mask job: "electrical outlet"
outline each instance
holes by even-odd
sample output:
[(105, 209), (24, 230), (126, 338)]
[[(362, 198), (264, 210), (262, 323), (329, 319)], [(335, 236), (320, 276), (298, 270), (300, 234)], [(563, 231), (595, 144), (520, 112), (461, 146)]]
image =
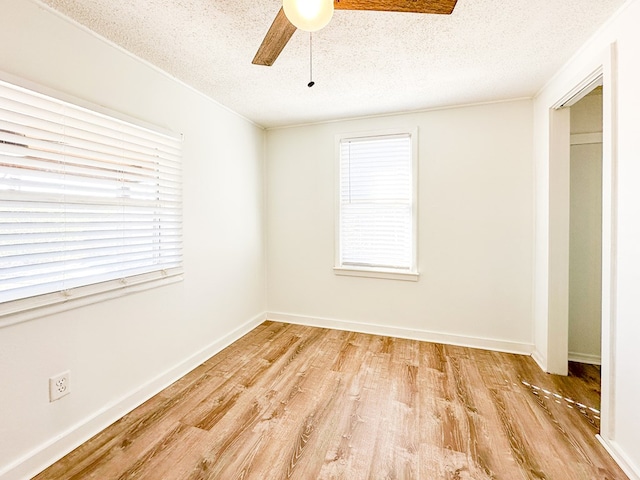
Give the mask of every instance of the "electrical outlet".
[(69, 379), (70, 373), (69, 371), (65, 371), (49, 379), (49, 390), (50, 402), (53, 402), (70, 393), (70, 386)]

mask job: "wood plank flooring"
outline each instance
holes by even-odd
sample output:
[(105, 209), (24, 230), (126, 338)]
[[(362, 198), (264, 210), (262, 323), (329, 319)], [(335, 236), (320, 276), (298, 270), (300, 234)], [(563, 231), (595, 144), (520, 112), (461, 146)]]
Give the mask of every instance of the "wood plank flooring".
[(401, 339), (270, 322), (264, 323), (38, 475), (34, 479), (167, 480), (230, 480), (403, 479), (610, 480), (627, 478), (594, 437), (599, 427), (599, 373), (595, 367), (571, 365), (580, 375), (561, 377), (544, 374), (529, 357)]

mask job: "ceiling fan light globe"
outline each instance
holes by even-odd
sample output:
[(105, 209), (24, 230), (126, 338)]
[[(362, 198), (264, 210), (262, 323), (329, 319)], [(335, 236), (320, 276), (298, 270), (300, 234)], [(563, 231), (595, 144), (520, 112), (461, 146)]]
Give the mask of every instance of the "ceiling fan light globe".
[(283, 0), (283, 7), (285, 14), (290, 22), (297, 28), (304, 31), (313, 32), (319, 30), (327, 25), (331, 19), (334, 11), (334, 4), (333, 0)]

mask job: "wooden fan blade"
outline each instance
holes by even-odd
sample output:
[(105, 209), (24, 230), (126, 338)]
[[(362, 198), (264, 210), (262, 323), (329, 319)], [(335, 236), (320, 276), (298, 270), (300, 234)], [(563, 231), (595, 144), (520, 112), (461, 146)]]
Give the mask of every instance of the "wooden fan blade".
[(281, 8), (268, 31), (253, 60), (252, 63), (258, 65), (271, 66), (275, 61), (297, 28), (291, 24), (287, 18), (282, 8)]
[(334, 8), (344, 10), (358, 10), (383, 11), (420, 13), (433, 14), (451, 14), (456, 4), (457, 0), (334, 0)]

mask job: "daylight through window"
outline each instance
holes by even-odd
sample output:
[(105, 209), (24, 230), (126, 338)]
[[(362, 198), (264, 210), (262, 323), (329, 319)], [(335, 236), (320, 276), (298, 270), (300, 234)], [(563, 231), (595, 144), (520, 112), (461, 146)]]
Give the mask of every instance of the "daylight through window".
[(339, 139), (339, 199), (337, 261), (336, 268), (345, 270), (384, 271), (412, 274), (416, 274), (415, 227), (415, 157), (411, 133), (357, 137), (347, 137)]
[[(100, 284), (106, 289), (121, 288), (125, 285), (170, 276), (180, 272), (182, 261), (181, 204), (181, 140), (176, 138), (0, 81), (0, 307), (6, 307), (7, 302), (44, 295), (72, 297), (80, 293), (83, 286)], [(11, 308), (0, 308), (0, 313), (10, 312)]]

